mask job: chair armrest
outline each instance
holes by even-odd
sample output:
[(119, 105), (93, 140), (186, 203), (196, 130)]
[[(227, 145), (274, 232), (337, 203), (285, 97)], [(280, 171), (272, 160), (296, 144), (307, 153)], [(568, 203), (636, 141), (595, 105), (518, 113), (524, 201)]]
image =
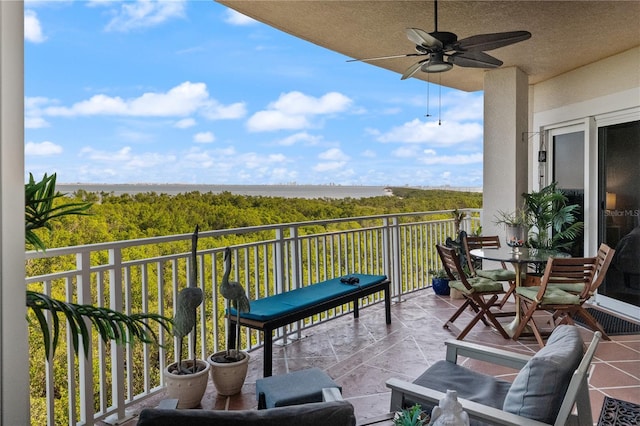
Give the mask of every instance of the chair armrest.
[(332, 388), (323, 388), (322, 390), (323, 402), (325, 402), (342, 401), (343, 399), (339, 389), (335, 387), (330, 387)]
[[(471, 418), (496, 425), (517, 426), (548, 426), (548, 424), (513, 414), (468, 400), (461, 398), (457, 398), (463, 408)], [(423, 403), (434, 407), (446, 394), (441, 392), (398, 379), (392, 378), (386, 382), (386, 386), (392, 390), (392, 395), (391, 399), (392, 403), (391, 411), (396, 411), (402, 408), (402, 401), (407, 398), (418, 403)]]
[(453, 363), (457, 363), (457, 357), (462, 356), (520, 370), (529, 360), (532, 356), (504, 350), (467, 342), (456, 340), (448, 340), (444, 343), (447, 347), (446, 360)]

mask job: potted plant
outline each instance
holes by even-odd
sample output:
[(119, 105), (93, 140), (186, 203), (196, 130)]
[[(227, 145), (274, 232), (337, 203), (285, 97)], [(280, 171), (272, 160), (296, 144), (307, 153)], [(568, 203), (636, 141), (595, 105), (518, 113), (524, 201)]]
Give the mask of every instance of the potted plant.
[(584, 225), (582, 221), (577, 221), (576, 215), (581, 207), (577, 204), (568, 204), (568, 197), (557, 186), (557, 181), (539, 190), (522, 194), (525, 207), (529, 217), (530, 224), (533, 228), (529, 235), (528, 244), (532, 248), (552, 250), (569, 250), (577, 237), (581, 234)]
[(412, 405), (412, 407), (396, 412), (393, 419), (393, 426), (421, 426), (429, 424), (430, 417), (427, 413), (423, 412), (419, 404)]
[[(195, 351), (197, 333), (192, 333), (196, 323), (196, 310), (203, 300), (203, 290), (197, 287), (197, 258), (198, 226), (196, 226), (192, 239), (192, 247), (189, 262), (190, 271), (189, 278), (189, 285), (178, 294), (173, 322), (173, 333), (178, 341), (178, 352), (176, 361), (165, 368), (164, 375), (167, 397), (178, 400), (177, 408), (193, 408), (199, 405), (207, 386), (210, 367), (209, 363), (203, 360), (196, 359)], [(184, 337), (189, 335), (191, 352), (189, 360), (182, 360)]]
[(529, 221), (529, 215), (526, 208), (522, 208), (511, 212), (498, 211), (495, 217), (494, 223), (498, 225), (501, 224), (505, 226), (505, 236), (506, 244), (512, 248), (514, 252), (518, 252), (519, 248), (525, 245), (528, 237)]
[(240, 392), (245, 380), (248, 368), (249, 354), (239, 349), (241, 344), (240, 331), (240, 313), (250, 311), (250, 302), (243, 287), (240, 283), (228, 280), (232, 267), (231, 251), (228, 246), (224, 251), (224, 272), (222, 281), (219, 287), (219, 292), (226, 300), (227, 333), (231, 333), (231, 323), (232, 305), (236, 311), (236, 322), (235, 333), (225, 339), (227, 346), (225, 350), (212, 354), (208, 360), (211, 365), (211, 378), (219, 395), (233, 395)]
[(445, 269), (440, 269), (436, 270), (430, 270), (429, 272), (432, 278), (432, 287), (434, 291), (437, 295), (450, 295), (449, 277)]

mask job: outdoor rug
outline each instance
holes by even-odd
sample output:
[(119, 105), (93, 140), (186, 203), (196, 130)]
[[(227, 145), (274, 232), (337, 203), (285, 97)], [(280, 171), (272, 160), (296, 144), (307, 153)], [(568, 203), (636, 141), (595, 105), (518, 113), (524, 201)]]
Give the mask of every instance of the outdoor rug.
[[(600, 310), (592, 308), (586, 308), (587, 311), (595, 318), (597, 322), (601, 324), (607, 334), (611, 335), (640, 334), (640, 325), (631, 322)], [(574, 321), (582, 325), (586, 325), (579, 315), (575, 315)]]
[(625, 401), (612, 398), (605, 396), (605, 397), (597, 426), (623, 426), (640, 425), (640, 405)]

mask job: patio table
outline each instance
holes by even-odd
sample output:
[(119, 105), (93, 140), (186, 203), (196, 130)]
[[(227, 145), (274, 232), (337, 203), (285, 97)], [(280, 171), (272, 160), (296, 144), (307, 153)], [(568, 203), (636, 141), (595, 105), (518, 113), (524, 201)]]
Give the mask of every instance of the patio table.
[[(486, 248), (474, 249), (469, 252), (471, 256), (477, 258), (495, 261), (504, 261), (512, 264), (515, 272), (515, 283), (516, 287), (520, 286), (522, 282), (522, 265), (545, 263), (551, 257), (570, 257), (570, 255), (559, 251), (551, 250), (536, 249), (521, 247), (517, 251), (510, 247), (501, 247), (499, 248)], [(515, 319), (505, 326), (504, 329), (512, 338), (520, 322), (521, 313), (519, 297), (514, 291), (516, 302)]]

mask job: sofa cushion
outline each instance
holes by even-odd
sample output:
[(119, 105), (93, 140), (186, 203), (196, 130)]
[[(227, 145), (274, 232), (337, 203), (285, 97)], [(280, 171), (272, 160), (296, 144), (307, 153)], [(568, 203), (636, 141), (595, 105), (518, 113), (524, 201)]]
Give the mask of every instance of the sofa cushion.
[(354, 426), (356, 422), (353, 407), (348, 401), (334, 401), (330, 402), (312, 403), (307, 404), (261, 410), (243, 410), (233, 411), (192, 409), (188, 410), (147, 409), (141, 410), (137, 426), (173, 426), (178, 425), (201, 426), (236, 426), (241, 425), (251, 426), (255, 425), (264, 426)]
[(548, 423), (553, 423), (558, 413), (573, 373), (577, 368), (583, 356), (583, 343), (576, 326), (562, 325), (555, 328), (548, 340), (546, 346), (536, 353), (519, 372), (504, 400), (503, 410), (532, 419)]
[(449, 361), (442, 360), (436, 362), (412, 383), (425, 387), (443, 392), (450, 390), (456, 390), (459, 398), (464, 398), (485, 405), (500, 409), (501, 408), (505, 397), (512, 383), (467, 368)]

